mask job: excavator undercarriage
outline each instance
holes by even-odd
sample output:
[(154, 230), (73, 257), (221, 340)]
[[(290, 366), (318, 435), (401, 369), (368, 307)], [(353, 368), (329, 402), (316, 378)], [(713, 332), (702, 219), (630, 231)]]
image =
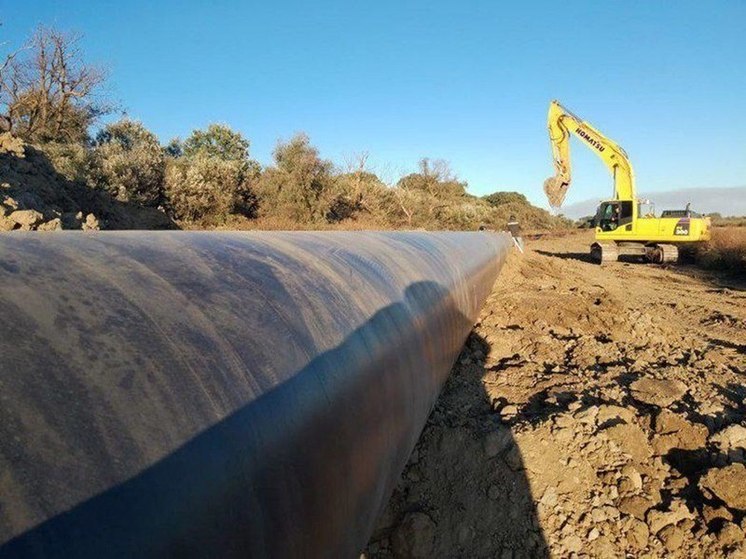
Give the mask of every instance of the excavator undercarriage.
[(659, 264), (677, 262), (679, 253), (678, 246), (671, 244), (664, 244), (660, 243), (652, 244), (648, 244), (632, 242), (600, 242), (596, 241), (591, 246), (591, 259), (598, 264), (603, 264), (611, 262), (616, 262), (620, 256), (637, 256), (642, 257), (649, 262)]

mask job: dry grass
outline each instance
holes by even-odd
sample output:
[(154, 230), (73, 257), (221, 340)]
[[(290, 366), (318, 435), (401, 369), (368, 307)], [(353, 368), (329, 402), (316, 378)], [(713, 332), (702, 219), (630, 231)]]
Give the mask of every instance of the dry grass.
[(390, 225), (384, 224), (366, 216), (335, 223), (320, 222), (306, 223), (280, 216), (268, 216), (256, 218), (248, 218), (238, 215), (231, 215), (222, 223), (217, 224), (203, 221), (193, 222), (180, 222), (180, 226), (184, 229), (197, 230), (209, 229), (255, 231), (293, 231), (316, 230), (325, 231), (386, 230), (395, 229)]
[(725, 270), (729, 271), (741, 276), (746, 276), (746, 228), (740, 227), (715, 227), (712, 231), (712, 239), (696, 249), (695, 256), (696, 263), (703, 268)]
[[(437, 223), (432, 223), (428, 225), (396, 225), (364, 214), (335, 223), (321, 222), (300, 222), (290, 218), (279, 216), (266, 216), (255, 218), (247, 218), (243, 216), (233, 214), (219, 222), (207, 220), (177, 222), (181, 229), (191, 230), (217, 229), (221, 230), (264, 231), (303, 231), (307, 230), (322, 231), (366, 231), (397, 230), (438, 231), (442, 230), (475, 231), (479, 229), (478, 224), (469, 225), (462, 227), (445, 227)], [(560, 237), (584, 232), (570, 228), (555, 228), (548, 227), (526, 227), (523, 234), (528, 238), (537, 238), (548, 235)], [(500, 231), (508, 229), (499, 223), (493, 227), (486, 223), (487, 229)]]
[(742, 216), (738, 217), (730, 216), (732, 217), (716, 217), (712, 219), (713, 225), (717, 227), (746, 227), (746, 216)]

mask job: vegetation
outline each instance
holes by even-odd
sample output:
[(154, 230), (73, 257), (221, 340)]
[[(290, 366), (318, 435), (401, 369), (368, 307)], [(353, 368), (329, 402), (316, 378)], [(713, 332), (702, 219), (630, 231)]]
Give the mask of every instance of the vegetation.
[(25, 47), (7, 55), (4, 62), (0, 67), (0, 104), (4, 107), (3, 126), (17, 136), (30, 143), (63, 142), (81, 143), (87, 139), (89, 129), (99, 117), (112, 112), (113, 106), (103, 100), (100, 94), (106, 78), (106, 72), (102, 69), (84, 62), (79, 46), (80, 36), (45, 27), (39, 27)]
[(194, 130), (183, 144), (174, 139), (164, 150), (168, 157), (164, 188), (168, 211), (177, 219), (192, 221), (223, 222), (231, 213), (255, 218), (258, 204), (255, 187), (261, 172), (261, 166), (249, 157), (249, 141), (237, 132), (224, 125), (212, 124), (205, 130)]
[(713, 227), (712, 240), (695, 249), (694, 258), (696, 263), (704, 268), (730, 271), (735, 274), (746, 277), (746, 228), (733, 226), (729, 227)]
[(711, 219), (713, 225), (717, 227), (746, 227), (746, 216), (729, 216), (725, 217), (718, 213), (712, 213), (708, 215)]
[(92, 151), (89, 178), (92, 185), (108, 192), (116, 199), (125, 202), (133, 202), (147, 206), (159, 206), (163, 200), (163, 188), (165, 156), (156, 136), (140, 123), (126, 119), (105, 126), (98, 134)]
[(212, 124), (192, 132), (185, 140), (173, 139), (164, 146), (142, 123), (126, 118), (108, 123), (91, 136), (101, 117), (116, 111), (105, 97), (106, 71), (85, 61), (80, 50), (80, 36), (41, 26), (24, 47), (8, 54), (0, 65), (0, 127), (34, 148), (36, 154), (46, 157), (60, 178), (80, 186), (73, 191), (103, 194), (126, 207), (153, 208), (188, 228), (229, 224), (233, 227), (362, 228), (477, 229), (480, 225), (503, 230), (510, 215), (515, 215), (526, 229), (568, 227), (570, 222), (531, 205), (524, 196), (516, 192), (497, 192), (482, 198), (470, 195), (467, 183), (459, 179), (445, 160), (422, 158), (414, 171), (387, 185), (367, 164), (367, 154), (359, 154), (340, 166), (322, 156), (305, 133), (277, 143), (271, 164), (264, 168), (250, 157), (250, 140), (224, 124)]
[(331, 161), (321, 159), (317, 149), (311, 145), (308, 137), (304, 134), (298, 134), (286, 143), (280, 142), (274, 151), (274, 165), (265, 170), (259, 183), (259, 193), (262, 200), (261, 211), (262, 215), (285, 217), (303, 223), (312, 223), (325, 220), (336, 194), (334, 168)]
[[(142, 123), (126, 118), (107, 124), (91, 135), (100, 117), (113, 112), (113, 105), (102, 96), (107, 72), (84, 61), (79, 48), (79, 36), (40, 26), (25, 47), (6, 55), (0, 66), (0, 162), (5, 169), (0, 194), (0, 229), (17, 226), (2, 215), (18, 206), (38, 211), (39, 227), (82, 226), (83, 218), (90, 224), (102, 223), (104, 227), (187, 227), (227, 226), (246, 229), (410, 228), (415, 229), (504, 229), (509, 218), (514, 215), (526, 230), (588, 227), (592, 216), (574, 222), (531, 205), (522, 193), (501, 190), (480, 198), (469, 193), (467, 183), (459, 179), (445, 160), (422, 158), (415, 171), (387, 184), (369, 166), (366, 152), (353, 156), (340, 167), (322, 156), (306, 134), (300, 133), (276, 146), (271, 164), (264, 168), (250, 157), (250, 140), (223, 123), (194, 130), (185, 140), (173, 139), (164, 146)], [(693, 250), (696, 263), (704, 267), (746, 273), (746, 219), (711, 214), (714, 227), (712, 241)]]

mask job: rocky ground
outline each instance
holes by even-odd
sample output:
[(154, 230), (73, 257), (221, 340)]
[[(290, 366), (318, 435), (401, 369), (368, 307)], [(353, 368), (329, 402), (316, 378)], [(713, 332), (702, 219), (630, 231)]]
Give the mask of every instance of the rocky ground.
[(588, 235), (530, 242), (526, 255), (512, 254), (432, 414), (418, 444), (363, 556), (368, 557), (746, 557), (746, 422), (746, 284), (683, 266), (662, 267), (631, 262), (600, 267), (587, 261)]
[(22, 231), (90, 230), (95, 229), (172, 229), (177, 227), (164, 213), (155, 208), (142, 207), (135, 204), (118, 201), (102, 191), (91, 189), (86, 185), (62, 174), (44, 152), (5, 133), (0, 133), (0, 232), (17, 230)]

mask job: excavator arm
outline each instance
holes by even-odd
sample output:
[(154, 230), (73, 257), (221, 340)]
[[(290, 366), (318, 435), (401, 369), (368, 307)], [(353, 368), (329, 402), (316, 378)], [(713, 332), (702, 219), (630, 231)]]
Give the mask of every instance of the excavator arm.
[(590, 124), (584, 121), (565, 108), (555, 99), (550, 104), (548, 115), (548, 129), (555, 170), (555, 175), (544, 181), (544, 189), (552, 207), (557, 208), (561, 206), (571, 182), (570, 133), (574, 134), (594, 152), (599, 156), (612, 174), (614, 181), (614, 200), (636, 200), (633, 170), (626, 153), (618, 144), (607, 138)]

